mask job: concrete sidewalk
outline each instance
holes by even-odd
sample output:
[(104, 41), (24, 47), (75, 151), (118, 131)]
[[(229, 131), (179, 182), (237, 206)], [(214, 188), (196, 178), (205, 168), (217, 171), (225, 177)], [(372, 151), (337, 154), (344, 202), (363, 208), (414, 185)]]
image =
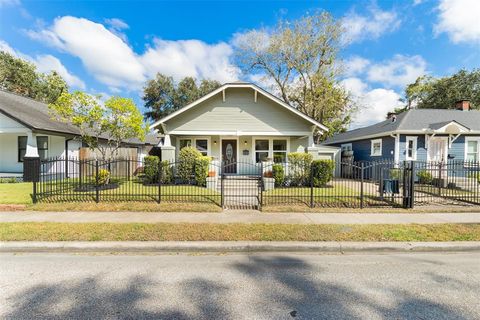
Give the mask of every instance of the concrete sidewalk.
[(464, 223), (480, 223), (480, 213), (358, 213), (263, 213), (256, 211), (227, 211), (220, 213), (164, 213), (142, 212), (47, 212), (25, 211), (14, 211), (10, 212), (0, 212), (0, 222), (52, 222), (75, 223), (264, 223), (287, 224), (413, 224)]

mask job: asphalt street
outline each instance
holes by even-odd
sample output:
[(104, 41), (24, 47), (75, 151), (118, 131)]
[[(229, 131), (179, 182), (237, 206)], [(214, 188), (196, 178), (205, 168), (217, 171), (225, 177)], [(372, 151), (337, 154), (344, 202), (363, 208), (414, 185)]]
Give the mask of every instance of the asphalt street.
[(42, 254), (0, 254), (0, 318), (5, 319), (437, 319), (480, 319), (480, 253), (427, 253), (330, 255), (292, 254), (158, 255), (83, 255), (46, 253)]

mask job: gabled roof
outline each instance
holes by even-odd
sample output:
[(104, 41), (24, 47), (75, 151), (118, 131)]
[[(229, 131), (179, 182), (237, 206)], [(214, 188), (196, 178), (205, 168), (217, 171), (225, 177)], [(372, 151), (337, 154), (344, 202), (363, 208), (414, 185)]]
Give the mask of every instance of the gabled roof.
[(323, 131), (328, 131), (327, 127), (293, 107), (277, 97), (258, 86), (252, 83), (237, 81), (239, 82), (228, 83), (224, 84), (219, 88), (204, 96), (189, 104), (152, 124), (154, 128), (177, 116), (190, 109), (196, 106), (214, 96), (229, 88), (251, 88), (256, 91), (275, 102), (279, 105), (285, 108), (300, 117), (306, 120), (316, 126)]
[[(57, 133), (63, 135), (71, 135), (76, 136), (80, 135), (79, 130), (75, 127), (66, 123), (54, 120), (50, 114), (48, 106), (44, 103), (0, 89), (0, 113), (1, 113), (30, 129), (34, 131)], [(150, 134), (145, 137), (145, 142), (142, 142), (138, 139), (128, 139), (124, 141), (125, 143), (139, 145), (148, 144), (157, 145), (160, 139), (155, 135)]]
[(397, 115), (395, 123), (390, 119), (380, 122), (370, 126), (360, 128), (335, 135), (324, 142), (324, 144), (331, 144), (366, 139), (366, 138), (384, 136), (396, 133), (412, 133), (423, 134), (440, 129), (452, 123), (452, 122), (465, 129), (465, 131), (480, 133), (480, 111), (475, 110), (465, 111), (450, 109), (411, 109)]

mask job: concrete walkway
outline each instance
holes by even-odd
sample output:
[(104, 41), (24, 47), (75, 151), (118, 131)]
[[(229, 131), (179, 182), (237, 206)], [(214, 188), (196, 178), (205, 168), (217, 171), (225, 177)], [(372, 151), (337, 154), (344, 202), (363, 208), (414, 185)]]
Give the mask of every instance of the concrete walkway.
[(301, 224), (412, 224), (463, 223), (480, 223), (480, 213), (358, 213), (263, 213), (256, 211), (227, 211), (220, 213), (164, 213), (142, 212), (46, 212), (24, 211), (13, 211), (11, 212), (0, 212), (0, 222), (54, 222), (77, 223), (158, 223), (254, 223)]

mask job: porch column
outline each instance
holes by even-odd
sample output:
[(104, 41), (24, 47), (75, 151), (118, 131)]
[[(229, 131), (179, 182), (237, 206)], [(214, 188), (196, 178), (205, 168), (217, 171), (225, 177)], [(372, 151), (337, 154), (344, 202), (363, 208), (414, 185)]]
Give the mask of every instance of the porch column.
[(25, 158), (38, 158), (39, 156), (38, 151), (36, 138), (36, 134), (29, 132), (27, 135), (27, 142)]
[(176, 149), (175, 147), (171, 145), (170, 135), (168, 134), (167, 133), (164, 137), (164, 141), (163, 146), (160, 146), (161, 154), (161, 160), (163, 161), (167, 161), (171, 163), (175, 163), (175, 154)]
[(313, 135), (312, 135), (308, 137), (308, 146), (306, 149), (306, 153), (312, 154), (313, 160), (317, 160), (319, 157), (318, 152), (319, 154), (319, 148), (315, 146)]

